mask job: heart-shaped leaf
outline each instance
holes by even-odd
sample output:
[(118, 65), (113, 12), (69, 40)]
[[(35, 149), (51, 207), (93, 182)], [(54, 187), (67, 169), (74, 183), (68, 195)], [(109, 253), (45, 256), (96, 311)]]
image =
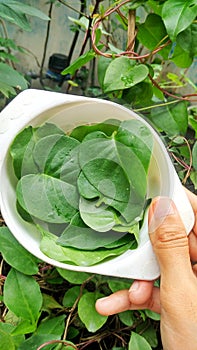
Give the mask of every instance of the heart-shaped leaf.
[(113, 91), (127, 89), (135, 85), (144, 80), (145, 80), (148, 75), (149, 71), (146, 65), (142, 64), (135, 64), (133, 61), (126, 57), (121, 57), (113, 60), (109, 65), (106, 71), (105, 77), (104, 80), (104, 86), (103, 88), (106, 93)]

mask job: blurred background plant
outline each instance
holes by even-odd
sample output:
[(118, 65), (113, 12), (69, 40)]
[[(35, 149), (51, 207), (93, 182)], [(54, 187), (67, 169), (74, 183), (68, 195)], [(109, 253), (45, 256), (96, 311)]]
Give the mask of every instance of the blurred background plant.
[[(112, 100), (134, 110), (149, 121), (156, 129), (164, 141), (183, 184), (193, 191), (197, 190), (197, 117), (196, 56), (197, 50), (196, 31), (197, 0), (150, 0), (118, 1), (108, 0), (76, 1), (54, 0), (45, 2), (46, 14), (32, 6), (33, 1), (0, 0), (1, 47), (0, 56), (0, 92), (5, 105), (11, 98), (22, 90), (31, 87)], [(159, 328), (159, 316), (149, 311), (127, 311), (118, 315), (103, 318), (95, 312), (94, 304), (97, 298), (118, 290), (129, 287), (132, 281), (72, 272), (59, 269), (39, 261), (23, 249), (11, 235), (2, 218), (0, 222), (0, 249), (2, 257), (0, 274), (1, 302), (0, 343), (3, 350), (50, 349), (139, 350), (162, 349)], [(38, 58), (31, 48), (30, 41), (27, 49), (9, 34), (9, 25), (19, 27), (23, 31), (30, 31), (33, 24), (32, 15), (46, 22), (45, 29), (41, 33), (43, 41), (42, 55)], [(51, 37), (54, 43), (54, 21), (59, 27), (59, 18), (52, 14), (62, 13), (66, 10), (73, 15), (65, 16), (65, 25), (69, 24), (69, 45), (62, 51), (48, 55)], [(37, 66), (37, 71), (23, 71), (21, 61), (26, 54), (33, 58)]]
[(43, 20), (49, 20), (49, 17), (42, 12), (36, 8), (20, 2), (11, 0), (0, 0), (0, 28), (1, 32), (0, 41), (0, 93), (7, 98), (15, 95), (28, 87), (28, 82), (22, 74), (16, 70), (15, 64), (18, 60), (15, 53), (19, 51), (25, 53), (26, 50), (20, 46), (17, 45), (15, 41), (10, 38), (8, 32), (7, 27), (7, 23), (12, 23), (20, 28), (25, 31), (31, 31), (30, 23), (28, 17), (31, 16), (35, 16)]

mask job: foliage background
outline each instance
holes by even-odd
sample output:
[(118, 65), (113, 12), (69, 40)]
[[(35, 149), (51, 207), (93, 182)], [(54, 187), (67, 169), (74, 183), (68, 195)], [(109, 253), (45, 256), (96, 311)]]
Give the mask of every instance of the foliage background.
[[(137, 1), (80, 1), (81, 11), (74, 11), (74, 18), (70, 19), (73, 41), (70, 49), (69, 64), (62, 73), (66, 79), (49, 82), (46, 78), (44, 69), (45, 51), (37, 78), (43, 89), (64, 90), (68, 93), (76, 92), (84, 95), (109, 99), (133, 109), (149, 120), (160, 134), (171, 156), (182, 183), (193, 191), (197, 190), (197, 133), (196, 82), (186, 73), (194, 63), (197, 50), (196, 34), (197, 28), (196, 18), (197, 10), (197, 0), (171, 0), (151, 1), (135, 0)], [(124, 288), (129, 288), (132, 281), (109, 278), (100, 275), (94, 276), (57, 269), (38, 260), (22, 248), (11, 234), (1, 217), (0, 240), (1, 261), (0, 282), (1, 293), (0, 340), (1, 350), (46, 349), (110, 349), (117, 350), (126, 349), (139, 350), (162, 349), (159, 328), (159, 316), (149, 311), (129, 311), (106, 318), (97, 314), (94, 306), (96, 298)], [(2, 99), (5, 104), (15, 95), (32, 84), (32, 77), (25, 77), (15, 69), (16, 51), (26, 52), (7, 36), (6, 27), (10, 21), (23, 30), (30, 30), (29, 18), (35, 16), (48, 22), (45, 40), (46, 50), (52, 22), (48, 20), (54, 6), (68, 6), (68, 2), (61, 0), (48, 1), (49, 7), (48, 16), (37, 9), (27, 5), (25, 1), (0, 0), (0, 23), (2, 32), (0, 58), (0, 90)], [(79, 56), (75, 61), (72, 57), (79, 32), (84, 33), (84, 38)], [(121, 31), (123, 40), (119, 42), (116, 37)]]

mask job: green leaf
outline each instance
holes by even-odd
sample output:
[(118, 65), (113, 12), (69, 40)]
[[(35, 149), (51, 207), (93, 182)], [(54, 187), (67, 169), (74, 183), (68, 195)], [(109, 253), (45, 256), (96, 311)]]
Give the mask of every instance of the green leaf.
[(11, 96), (15, 96), (16, 94), (16, 93), (15, 89), (8, 84), (5, 83), (0, 81), (0, 92), (7, 98), (9, 98)]
[(152, 348), (157, 348), (158, 344), (158, 337), (157, 330), (153, 322), (151, 323), (147, 321), (149, 320), (146, 320), (146, 321), (140, 324), (136, 328), (136, 332), (144, 337), (151, 347)]
[[(22, 177), (18, 182), (16, 191), (19, 204), (32, 216), (41, 220), (51, 223), (62, 223), (69, 222), (73, 216), (77, 212), (78, 202), (78, 195), (75, 186), (69, 184), (60, 180), (44, 174), (30, 174)], [(28, 194), (31, 193), (31, 196)]]
[(148, 67), (142, 64), (137, 64), (128, 58), (126, 57), (120, 57), (115, 59), (109, 64), (109, 65), (106, 71), (103, 87), (105, 93), (112, 92), (110, 91), (122, 90), (127, 89), (135, 85), (144, 80), (145, 80), (148, 75), (149, 72)]
[(49, 257), (58, 261), (62, 262), (69, 263), (81, 266), (89, 266), (94, 265), (100, 262), (105, 260), (107, 258), (118, 256), (122, 254), (129, 249), (132, 249), (133, 242), (132, 241), (117, 248), (109, 249), (104, 249), (106, 248), (95, 250), (93, 254), (92, 251), (81, 251), (71, 248), (65, 248), (60, 246), (56, 244), (56, 236), (49, 233), (49, 232), (42, 230), (43, 237), (41, 241), (40, 248), (43, 253)]
[(71, 307), (72, 307), (79, 296), (80, 294), (80, 288), (81, 290), (80, 286), (75, 286), (71, 288), (69, 288), (69, 289), (64, 295), (62, 303), (63, 303), (64, 307), (70, 308)]
[(162, 11), (162, 18), (164, 21), (165, 26), (171, 40), (175, 41), (178, 34), (188, 27), (192, 23), (195, 18), (197, 14), (197, 1), (195, 0), (168, 0), (164, 2), (164, 3)]
[(133, 312), (131, 310), (127, 310), (127, 311), (122, 312), (118, 314), (120, 321), (125, 325), (129, 327), (132, 327), (134, 325), (135, 319)]
[(7, 323), (0, 322), (0, 338), (1, 350), (14, 350), (17, 348), (18, 350), (18, 347), (23, 340), (24, 340), (24, 336), (23, 335), (15, 336), (12, 335), (12, 331), (14, 330), (15, 326), (12, 325)]
[(67, 270), (59, 268), (57, 268), (58, 273), (59, 273), (64, 279), (73, 284), (81, 284), (91, 276), (91, 274), (83, 272), (79, 272)]
[(104, 121), (105, 122), (89, 125), (82, 125), (78, 126), (72, 130), (70, 136), (80, 141), (81, 142), (85, 137), (91, 133), (100, 131), (104, 133), (107, 136), (111, 136), (114, 131), (118, 130), (118, 129), (120, 122), (119, 120), (115, 119), (108, 119)]
[(10, 153), (12, 157), (13, 161), (13, 165), (15, 174), (19, 180), (23, 175), (25, 175), (29, 173), (29, 172), (36, 173), (38, 170), (32, 159), (32, 151), (34, 146), (33, 133), (33, 128), (30, 126), (26, 128), (16, 136), (10, 148)]
[(131, 338), (130, 338), (128, 350), (151, 350), (151, 347), (144, 337), (134, 332), (131, 333)]
[(159, 316), (161, 315), (148, 309), (146, 310), (145, 311), (146, 316), (147, 316), (153, 320), (158, 321), (159, 321), (161, 317)]
[(80, 171), (78, 160), (78, 150), (79, 142), (75, 139), (67, 135), (53, 134), (54, 135), (49, 135), (42, 138), (36, 143), (33, 152), (33, 157), (35, 162), (39, 169), (39, 171), (54, 177), (59, 178), (63, 181), (68, 182), (73, 185), (76, 184), (77, 178)]
[(4, 3), (8, 6), (16, 11), (16, 12), (21, 13), (32, 16), (34, 16), (43, 20), (45, 20), (47, 21), (51, 19), (41, 11), (38, 9), (32, 6), (30, 6), (24, 3), (24, 2), (22, 3), (18, 1), (10, 0), (2, 0), (0, 1)]
[(27, 127), (17, 134), (10, 148), (10, 153), (12, 157), (14, 170), (17, 177), (19, 180), (23, 176), (29, 174), (38, 173), (38, 168), (34, 161), (32, 154), (36, 143), (43, 138), (49, 135), (64, 135), (64, 131), (55, 125), (50, 123), (46, 123), (38, 128), (34, 128), (31, 126)]
[(147, 3), (148, 7), (149, 5), (150, 7), (153, 11), (154, 13), (161, 16), (162, 10), (162, 1), (161, 4), (159, 0), (159, 2), (154, 0), (148, 0)]
[(106, 322), (108, 317), (99, 315), (96, 310), (95, 307), (95, 303), (97, 299), (103, 296), (104, 295), (99, 294), (96, 292), (93, 293), (87, 292), (81, 298), (78, 304), (78, 314), (81, 320), (85, 325), (88, 331), (91, 332), (95, 332), (103, 326)]
[(102, 89), (104, 89), (104, 80), (106, 72), (107, 69), (109, 65), (113, 60), (112, 58), (108, 58), (103, 56), (99, 56), (98, 59), (97, 74), (99, 83)]
[(74, 75), (75, 72), (80, 68), (86, 64), (90, 61), (95, 57), (96, 57), (96, 53), (92, 50), (91, 50), (80, 56), (68, 67), (61, 72), (62, 75), (66, 75), (69, 74)]
[[(98, 234), (107, 232), (107, 236), (108, 235), (108, 231), (112, 229), (115, 225), (117, 221), (115, 212), (109, 209), (107, 205), (96, 205), (98, 204), (98, 200), (92, 201), (86, 200), (85, 198), (81, 197), (79, 204), (80, 215), (82, 219), (85, 223), (88, 226), (93, 230), (95, 230), (95, 238), (96, 240)], [(103, 238), (105, 238), (105, 235), (103, 235)], [(96, 242), (99, 244), (99, 241)]]
[[(79, 155), (79, 159), (80, 165), (85, 176), (89, 182), (100, 194), (101, 203), (109, 205), (119, 211), (129, 223), (141, 214), (146, 193), (146, 175), (141, 162), (131, 148), (126, 146), (121, 142), (117, 141), (119, 131), (110, 138), (103, 139), (101, 138), (89, 140), (81, 144)], [(105, 213), (113, 219), (113, 213)], [(136, 179), (140, 177), (140, 187)], [(83, 220), (85, 221), (82, 214), (81, 215)]]
[(47, 312), (51, 311), (49, 310), (57, 309), (61, 309), (63, 308), (62, 305), (61, 305), (55, 300), (53, 296), (43, 293), (42, 292), (43, 299), (42, 310), (46, 311)]
[(128, 280), (124, 279), (114, 278), (111, 277), (108, 281), (109, 288), (110, 288), (113, 293), (114, 293), (120, 290), (127, 289), (129, 290), (133, 281), (134, 280)]
[(196, 41), (197, 33), (197, 24), (195, 23), (194, 23), (191, 25), (185, 30), (178, 35), (177, 39), (177, 43), (184, 51), (188, 52), (191, 58), (193, 58), (197, 53), (197, 39)]
[(28, 85), (26, 80), (25, 79), (19, 72), (15, 70), (7, 64), (5, 63), (0, 62), (0, 83), (9, 86), (13, 88), (17, 88), (18, 90), (22, 90), (27, 89)]
[(189, 124), (193, 129), (195, 133), (195, 137), (197, 140), (197, 121), (194, 116), (189, 115)]
[(65, 327), (65, 321), (66, 315), (61, 315), (54, 317), (45, 319), (41, 321), (36, 331), (36, 334), (52, 334), (58, 336), (60, 339), (62, 335)]
[(162, 40), (167, 36), (167, 33), (163, 22), (160, 16), (159, 16), (155, 14), (149, 14), (146, 19), (144, 23), (138, 25), (138, 30), (137, 37), (141, 44), (151, 50), (153, 50), (158, 47), (159, 44), (164, 44), (165, 41)]
[(23, 318), (25, 320), (29, 321), (32, 325), (36, 323), (38, 318), (40, 314), (40, 310), (42, 305), (42, 295), (38, 284), (33, 277), (25, 275), (12, 268), (8, 274), (4, 286), (4, 302), (7, 307), (19, 317)]
[(196, 141), (193, 147), (192, 152), (192, 159), (193, 163), (192, 163), (195, 170), (197, 171), (197, 141)]
[(150, 83), (146, 82), (142, 81), (144, 82), (139, 83), (132, 87), (123, 91), (122, 99), (128, 104), (129, 104), (134, 108), (138, 108), (148, 106), (152, 104), (153, 91), (154, 91), (152, 86)]
[[(54, 340), (61, 340), (56, 335), (52, 334), (40, 334), (38, 335), (34, 335), (24, 341), (17, 350), (28, 350), (26, 349), (37, 350), (38, 348), (38, 347), (47, 342), (47, 343)], [(52, 346), (48, 345), (48, 346), (44, 348), (48, 350), (53, 350), (54, 348), (54, 344), (50, 345)]]
[(38, 272), (38, 268), (37, 259), (21, 246), (11, 233), (7, 227), (0, 227), (0, 251), (3, 257), (3, 258), (8, 264), (24, 274), (31, 275), (35, 274)]
[(88, 18), (84, 16), (80, 17), (80, 19), (73, 18), (69, 16), (68, 15), (68, 19), (76, 25), (81, 27), (86, 30), (88, 30), (89, 20)]
[(31, 31), (31, 27), (29, 22), (26, 17), (26, 15), (36, 16), (37, 17), (43, 20), (47, 20), (51, 19), (42, 12), (34, 7), (28, 5), (20, 2), (19, 1), (9, 0), (1, 0), (0, 3), (0, 17), (2, 17), (12, 23), (27, 31)]
[(175, 63), (178, 67), (185, 68), (189, 68), (192, 63), (193, 59), (188, 51), (184, 51), (182, 47), (180, 45), (176, 44), (174, 51), (171, 57), (170, 58), (171, 61)]
[(7, 4), (3, 3), (1, 3), (5, 1), (0, 0), (0, 17), (4, 18), (3, 19), (8, 21), (16, 25), (22, 29), (26, 31), (31, 31), (31, 27), (29, 22), (24, 14), (13, 10), (11, 7), (7, 6)]
[(179, 134), (184, 135), (186, 132), (188, 124), (188, 120), (187, 105), (184, 101), (174, 104), (168, 105), (155, 108), (152, 109), (150, 117), (149, 117), (155, 126), (161, 131), (163, 131), (170, 136), (181, 135)]
[(120, 126), (116, 135), (115, 134), (115, 139), (125, 145), (131, 148), (143, 165), (146, 172), (147, 174), (148, 170), (150, 161), (152, 153), (153, 147), (153, 139), (152, 134), (148, 127), (138, 120), (132, 119), (134, 120), (131, 120), (123, 121)]
[[(72, 219), (68, 227), (63, 231), (62, 235), (58, 238), (57, 243), (65, 247), (72, 247), (77, 249), (88, 250), (94, 250), (98, 248), (105, 247), (109, 244), (113, 244), (113, 243), (118, 241), (127, 234), (125, 232), (119, 233), (112, 231), (105, 233), (95, 231), (86, 225), (85, 225), (80, 216), (78, 212)], [(127, 239), (123, 240), (121, 245), (127, 243), (131, 239), (130, 235), (128, 235)]]
[(192, 171), (190, 175), (190, 178), (194, 186), (195, 190), (197, 190), (197, 171)]

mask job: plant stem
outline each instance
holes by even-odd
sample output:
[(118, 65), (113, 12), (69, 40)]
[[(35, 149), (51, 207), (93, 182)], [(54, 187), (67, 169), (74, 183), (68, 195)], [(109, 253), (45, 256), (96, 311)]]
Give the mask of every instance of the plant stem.
[(180, 101), (178, 100), (175, 100), (171, 101), (162, 103), (149, 106), (141, 108), (135, 109), (134, 108), (134, 112), (138, 112), (146, 110), (155, 108), (168, 105), (177, 103), (178, 102)]
[(135, 44), (135, 40), (136, 32), (135, 27), (136, 11), (134, 10), (129, 10), (128, 17), (128, 33), (127, 50), (129, 51), (133, 51)]
[[(47, 31), (45, 41), (43, 55), (41, 63), (40, 72), (40, 83), (43, 88), (44, 88), (43, 77), (43, 69), (46, 56), (47, 47), (49, 38), (50, 29), (51, 25), (51, 21), (48, 21), (47, 27)], [(48, 14), (48, 18), (49, 16), (51, 19), (52, 15), (53, 3), (50, 3)]]

